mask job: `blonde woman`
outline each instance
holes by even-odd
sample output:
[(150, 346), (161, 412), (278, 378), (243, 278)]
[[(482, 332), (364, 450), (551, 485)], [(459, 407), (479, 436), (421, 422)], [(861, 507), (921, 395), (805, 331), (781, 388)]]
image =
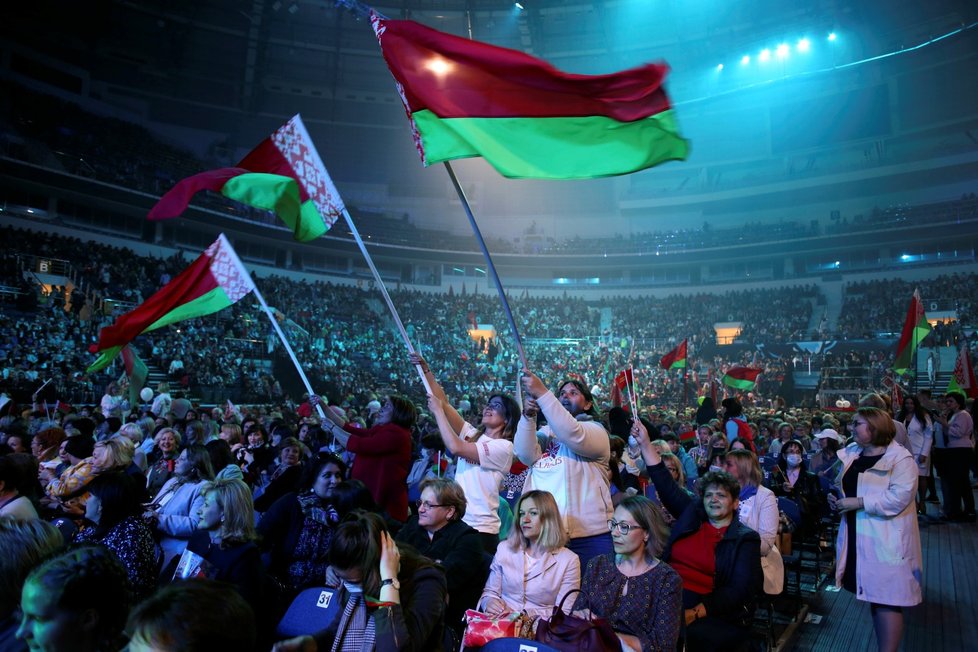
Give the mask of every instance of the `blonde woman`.
[[(490, 575), (479, 603), (481, 611), (494, 618), (507, 613), (525, 611), (529, 616), (549, 618), (554, 608), (567, 593), (580, 587), (581, 571), (579, 557), (565, 547), (567, 539), (556, 502), (550, 493), (532, 489), (522, 495), (516, 505), (516, 521), (506, 542), (500, 544), (491, 564)], [(569, 600), (564, 608), (569, 612), (572, 606)]]

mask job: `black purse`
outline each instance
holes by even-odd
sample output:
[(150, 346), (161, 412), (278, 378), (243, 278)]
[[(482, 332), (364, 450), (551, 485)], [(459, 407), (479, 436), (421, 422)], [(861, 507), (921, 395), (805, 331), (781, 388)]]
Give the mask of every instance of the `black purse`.
[[(536, 640), (563, 652), (575, 652), (584, 650), (590, 652), (620, 652), (621, 644), (610, 623), (607, 619), (593, 615), (588, 594), (580, 589), (575, 589), (565, 594), (560, 603), (555, 608), (549, 620), (540, 620), (537, 625)], [(588, 619), (564, 613), (563, 606), (568, 597), (575, 593), (581, 593), (586, 599), (589, 611), (592, 615)]]

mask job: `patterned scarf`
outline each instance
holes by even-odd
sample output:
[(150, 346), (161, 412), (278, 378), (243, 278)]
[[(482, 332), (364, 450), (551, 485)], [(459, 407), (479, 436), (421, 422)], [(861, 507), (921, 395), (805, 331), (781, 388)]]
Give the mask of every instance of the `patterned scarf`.
[(321, 498), (311, 491), (296, 497), (305, 518), (309, 519), (326, 526), (331, 527), (336, 525), (339, 520), (339, 516), (333, 505), (329, 504), (323, 507)]
[(351, 593), (342, 615), (332, 647), (330, 652), (373, 652), (375, 648), (375, 627), (373, 619), (368, 616), (365, 596), (361, 593)]

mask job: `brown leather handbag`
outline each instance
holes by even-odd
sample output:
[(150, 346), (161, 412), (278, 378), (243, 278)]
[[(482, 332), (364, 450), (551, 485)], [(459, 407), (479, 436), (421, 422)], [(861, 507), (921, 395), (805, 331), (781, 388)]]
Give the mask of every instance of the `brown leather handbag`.
[[(620, 652), (621, 644), (609, 621), (605, 618), (594, 616), (588, 594), (578, 588), (566, 594), (555, 608), (549, 620), (540, 620), (537, 625), (536, 640), (563, 652)], [(581, 593), (588, 604), (588, 611), (593, 615), (588, 619), (565, 614), (562, 607), (568, 597), (575, 593)]]

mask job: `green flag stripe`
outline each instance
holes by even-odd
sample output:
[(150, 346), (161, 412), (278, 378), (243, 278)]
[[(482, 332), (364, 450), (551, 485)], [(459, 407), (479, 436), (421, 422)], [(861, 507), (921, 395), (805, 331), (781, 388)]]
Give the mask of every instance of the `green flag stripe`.
[(686, 159), (689, 144), (679, 135), (674, 114), (671, 110), (634, 122), (621, 122), (604, 116), (531, 118), (440, 118), (429, 110), (421, 110), (411, 114), (422, 137), (426, 162), (430, 164), (458, 158), (482, 156), (503, 176), (514, 178), (548, 178), (553, 179), (590, 178), (625, 174), (650, 167), (667, 160)]
[(685, 359), (678, 360), (672, 363), (672, 364), (669, 369), (685, 368), (686, 366), (686, 359), (684, 358)]
[(265, 173), (248, 173), (232, 178), (222, 187), (221, 192), (224, 196), (239, 202), (274, 212), (287, 225), (293, 230), (295, 239), (302, 242), (314, 240), (325, 233), (329, 228), (311, 200), (301, 202), (299, 189), (296, 180), (282, 175)]
[(146, 333), (177, 322), (214, 313), (229, 306), (233, 303), (222, 288), (218, 287), (189, 302), (175, 308), (141, 332)]
[(722, 379), (723, 384), (737, 389), (748, 390), (753, 389), (757, 382), (742, 379), (738, 379), (727, 376)]

